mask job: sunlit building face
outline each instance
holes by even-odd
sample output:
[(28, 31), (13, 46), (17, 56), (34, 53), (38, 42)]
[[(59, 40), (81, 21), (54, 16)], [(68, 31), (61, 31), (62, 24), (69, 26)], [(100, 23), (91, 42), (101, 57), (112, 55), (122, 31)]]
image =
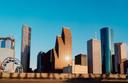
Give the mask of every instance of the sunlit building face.
[[(125, 62), (126, 60), (127, 62), (127, 50), (126, 46), (128, 46), (124, 43), (116, 43), (114, 44), (115, 50), (115, 66), (116, 72), (120, 73), (121, 74), (125, 74), (126, 73), (125, 68), (127, 71), (127, 66), (126, 68), (124, 64)], [(122, 66), (122, 64), (123, 64), (123, 65)]]
[(87, 51), (88, 55), (87, 53), (88, 57), (88, 71), (89, 73), (98, 74), (102, 74), (102, 70), (101, 59), (101, 45), (100, 41), (95, 39), (90, 39), (92, 40), (88, 40), (87, 45)]
[(66, 57), (65, 55), (65, 61), (67, 61), (67, 63), (70, 59), (71, 58), (67, 55)]
[(55, 69), (63, 69), (64, 67), (68, 67), (67, 66), (72, 64), (72, 36), (70, 30), (66, 28), (63, 28), (61, 36), (57, 36), (55, 49), (54, 49), (55, 63)]
[(47, 52), (43, 57), (42, 63), (44, 63), (43, 66), (44, 70), (43, 68), (44, 72), (63, 72), (63, 69), (68, 66), (72, 64), (72, 35), (70, 30), (66, 28), (63, 28), (61, 36), (57, 36), (56, 39), (55, 48), (52, 49)]

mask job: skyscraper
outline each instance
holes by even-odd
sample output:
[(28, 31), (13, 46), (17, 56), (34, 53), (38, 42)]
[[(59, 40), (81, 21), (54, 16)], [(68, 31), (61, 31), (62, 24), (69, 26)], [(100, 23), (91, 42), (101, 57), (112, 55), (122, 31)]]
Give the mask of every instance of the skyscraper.
[(87, 49), (88, 63), (88, 72), (90, 73), (97, 74), (101, 74), (102, 73), (102, 69), (101, 58), (101, 45), (100, 41), (99, 41), (95, 39), (90, 39), (92, 40), (87, 41)]
[(105, 27), (100, 30), (101, 34), (100, 33), (101, 37), (101, 46), (102, 60), (102, 69), (103, 73), (111, 73), (112, 69), (112, 56), (114, 53), (113, 39), (113, 33), (112, 29), (108, 28), (109, 27)]
[(126, 66), (125, 68), (125, 61), (127, 61), (127, 53), (126, 44), (124, 43), (115, 43), (114, 47), (115, 45), (115, 54), (116, 60), (115, 58), (116, 62), (116, 66), (118, 71), (118, 73), (123, 74), (127, 73), (125, 72), (126, 68), (125, 70)]
[(31, 28), (29, 26), (25, 25), (23, 25), (22, 30), (22, 39), (21, 52), (21, 63), (23, 67), (23, 71), (25, 72), (29, 72), (30, 68), (29, 69), (30, 63), (30, 51), (31, 37)]
[(57, 36), (56, 39), (55, 48), (54, 48), (50, 50), (44, 55), (43, 54), (43, 58), (42, 62), (43, 60), (43, 65), (41, 66), (45, 66), (43, 68), (44, 72), (63, 72), (63, 68), (68, 66), (72, 64), (72, 35), (70, 30), (66, 28), (64, 28), (63, 27), (61, 36)]
[(72, 35), (70, 30), (66, 28), (64, 28), (63, 27), (61, 36), (57, 36), (56, 41), (54, 52), (55, 60), (55, 69), (62, 69), (67, 66), (72, 64)]

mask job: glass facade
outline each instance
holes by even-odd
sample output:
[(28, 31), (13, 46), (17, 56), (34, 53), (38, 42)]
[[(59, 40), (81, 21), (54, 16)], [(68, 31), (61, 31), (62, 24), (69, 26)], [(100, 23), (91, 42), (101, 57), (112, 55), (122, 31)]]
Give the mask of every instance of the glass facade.
[(112, 56), (114, 53), (113, 40), (113, 33), (112, 29), (108, 28), (109, 27), (105, 27), (103, 28), (102, 28), (100, 32), (101, 32), (101, 46), (102, 60), (102, 69), (103, 73), (111, 73), (112, 69)]
[(5, 42), (7, 41), (3, 40), (1, 42), (1, 48), (5, 48)]

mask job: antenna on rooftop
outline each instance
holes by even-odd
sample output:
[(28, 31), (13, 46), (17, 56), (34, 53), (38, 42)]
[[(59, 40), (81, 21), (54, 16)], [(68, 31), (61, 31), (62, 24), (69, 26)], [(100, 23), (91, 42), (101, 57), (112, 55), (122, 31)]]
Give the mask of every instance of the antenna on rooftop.
[(97, 32), (95, 32), (94, 38), (97, 39)]

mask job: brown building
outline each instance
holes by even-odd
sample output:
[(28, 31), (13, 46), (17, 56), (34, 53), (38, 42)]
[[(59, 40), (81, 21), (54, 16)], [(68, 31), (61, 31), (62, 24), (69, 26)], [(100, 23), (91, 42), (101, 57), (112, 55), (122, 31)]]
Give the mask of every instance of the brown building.
[(25, 72), (29, 72), (30, 70), (29, 65), (30, 67), (30, 51), (31, 37), (31, 28), (29, 26), (25, 25), (23, 25), (22, 30), (22, 39), (21, 52), (21, 63), (23, 67), (23, 71)]
[(101, 45), (100, 41), (99, 41), (95, 39), (90, 39), (92, 40), (87, 41), (87, 51), (88, 55), (87, 53), (88, 59), (88, 73), (99, 74), (103, 73), (102, 72), (102, 68), (101, 59)]
[(76, 65), (80, 65), (87, 66), (87, 56), (84, 54), (79, 54), (75, 56), (75, 63)]
[(123, 74), (127, 73), (125, 72), (126, 68), (125, 70), (126, 66), (125, 68), (125, 63), (127, 60), (127, 53), (126, 44), (124, 43), (115, 43), (115, 55), (116, 59), (115, 57), (116, 61), (115, 59), (117, 67), (118, 71), (117, 69), (118, 73)]
[(66, 28), (64, 28), (63, 27), (61, 36), (57, 36), (56, 39), (55, 48), (54, 48), (50, 50), (43, 56), (43, 61), (42, 59), (43, 63), (43, 71), (46, 72), (63, 72), (63, 68), (68, 66), (72, 64), (72, 35), (70, 30)]

